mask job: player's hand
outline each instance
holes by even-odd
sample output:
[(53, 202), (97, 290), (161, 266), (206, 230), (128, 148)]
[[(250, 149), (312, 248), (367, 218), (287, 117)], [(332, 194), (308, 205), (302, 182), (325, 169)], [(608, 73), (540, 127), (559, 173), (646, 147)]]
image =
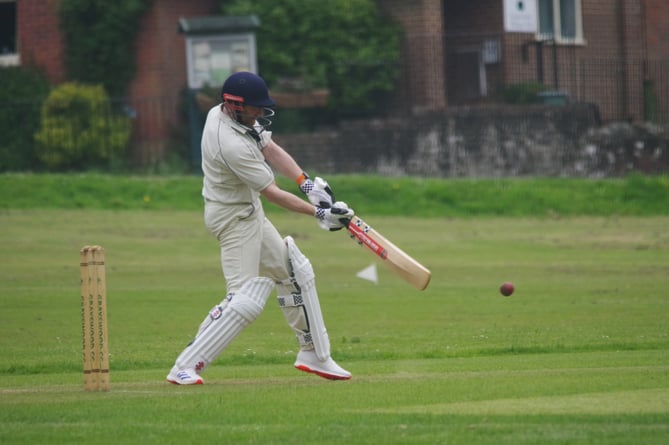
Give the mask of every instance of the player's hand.
[(354, 215), (354, 211), (348, 207), (348, 205), (344, 202), (335, 202), (331, 208), (325, 208), (317, 206), (315, 215), (318, 220), (319, 226), (325, 230), (334, 231), (341, 230)]
[(329, 208), (333, 206), (334, 199), (334, 195), (328, 183), (323, 179), (317, 176), (313, 181), (308, 178), (299, 186), (301, 191), (307, 195), (307, 197), (312, 205), (323, 208)]

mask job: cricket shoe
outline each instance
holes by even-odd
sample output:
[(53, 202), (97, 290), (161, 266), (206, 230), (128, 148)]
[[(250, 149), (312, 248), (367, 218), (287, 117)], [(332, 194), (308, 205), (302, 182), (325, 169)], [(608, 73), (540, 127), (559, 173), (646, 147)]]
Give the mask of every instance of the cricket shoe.
[(182, 385), (200, 385), (204, 383), (202, 378), (192, 369), (188, 369), (180, 370), (175, 365), (167, 376), (167, 381), (173, 384)]
[(317, 357), (315, 351), (311, 350), (301, 350), (298, 354), (296, 361), (294, 365), (296, 369), (315, 374), (321, 377), (332, 380), (347, 380), (351, 378), (351, 373), (340, 367), (333, 359), (329, 357), (324, 361), (320, 361)]

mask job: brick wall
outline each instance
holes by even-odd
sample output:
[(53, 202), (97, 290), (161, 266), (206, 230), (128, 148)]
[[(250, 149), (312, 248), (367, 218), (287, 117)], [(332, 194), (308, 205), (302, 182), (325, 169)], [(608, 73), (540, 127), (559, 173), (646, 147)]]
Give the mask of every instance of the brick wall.
[(140, 31), (137, 37), (136, 56), (137, 73), (130, 87), (130, 102), (137, 113), (135, 124), (135, 146), (134, 161), (140, 165), (151, 165), (163, 159), (169, 141), (171, 129), (175, 127), (175, 123), (184, 117), (178, 113), (180, 95), (187, 85), (187, 74), (185, 36), (178, 32), (178, 21), (180, 17), (191, 18), (220, 13), (218, 0), (194, 0), (186, 2), (179, 0), (155, 0), (154, 5), (140, 24)]
[(650, 120), (669, 122), (669, 0), (643, 0), (642, 13), (645, 18), (646, 52), (649, 60), (645, 77), (647, 92), (650, 99), (646, 106), (647, 116)]
[[(481, 48), (485, 39), (500, 39), (502, 47), (502, 63), (485, 65), (487, 85), (487, 97), (477, 101), (465, 96), (464, 103), (494, 101), (500, 87), (538, 79), (555, 89), (566, 93), (571, 99), (599, 103), (604, 120), (623, 119), (641, 120), (644, 116), (643, 86), (646, 75), (644, 68), (645, 55), (655, 58), (669, 54), (669, 27), (665, 26), (669, 18), (669, 2), (665, 0), (645, 0), (648, 4), (643, 8), (644, 0), (582, 0), (584, 43), (537, 46), (534, 33), (507, 33), (503, 31), (503, 2), (496, 0), (482, 0), (475, 2), (460, 0), (444, 1), (445, 43), (449, 99), (451, 104), (460, 103), (451, 98), (469, 87), (466, 83), (477, 83), (476, 73), (472, 67), (464, 74), (453, 74), (454, 70), (463, 70), (463, 64), (474, 64), (472, 57), (457, 57), (463, 53)], [(644, 43), (648, 33), (648, 44)]]
[(473, 2), (470, 0), (446, 0), (444, 6), (444, 21), (447, 34), (478, 33), (496, 33), (501, 31), (503, 26), (503, 2), (498, 0), (480, 0)]
[(61, 82), (65, 79), (65, 72), (63, 60), (63, 47), (57, 11), (59, 0), (18, 0), (17, 5), (17, 21), (18, 49), (20, 56), (21, 64), (27, 66), (36, 66), (44, 71), (50, 81), (55, 84)]
[(403, 46), (403, 57), (402, 64), (404, 68), (401, 91), (398, 92), (397, 104), (403, 113), (408, 105), (414, 111), (440, 109), (446, 107), (445, 94), (442, 0), (424, 0), (407, 2), (403, 0), (379, 0), (379, 6), (396, 21), (401, 24), (405, 31), (405, 38)]
[(575, 92), (575, 97), (587, 97), (592, 101), (599, 103), (605, 121), (613, 118), (639, 120), (643, 119), (643, 87), (644, 35), (644, 19), (641, 13), (641, 0), (590, 0), (583, 3), (583, 16), (585, 45), (577, 50), (577, 60), (581, 67), (591, 77), (599, 78), (576, 87), (577, 78), (572, 83), (571, 89)]
[[(498, 85), (504, 82), (503, 63), (492, 63), (484, 65), (486, 82), (485, 90), (481, 91), (478, 69), (482, 50), (486, 41), (494, 41), (499, 43), (502, 57), (506, 57), (503, 45), (503, 2), (498, 0), (481, 0), (474, 2), (466, 0), (452, 0), (444, 2), (444, 16), (447, 86), (449, 105), (454, 105), (489, 101), (495, 94)], [(476, 99), (472, 99), (476, 94), (485, 96)]]
[(647, 53), (649, 58), (656, 60), (662, 59), (666, 60), (669, 59), (669, 1), (665, 0), (643, 0), (643, 12), (645, 17), (646, 27), (645, 31), (647, 40)]
[[(555, 47), (551, 44), (544, 45), (541, 58), (543, 67), (543, 83), (567, 94), (571, 99), (598, 103), (604, 120), (617, 119), (639, 120), (643, 118), (643, 101), (644, 21), (640, 0), (582, 0), (583, 42), (569, 45), (560, 44)], [(526, 53), (527, 61), (522, 58), (522, 45), (535, 39), (534, 34), (506, 34), (504, 38), (505, 62), (505, 82), (510, 84), (531, 80), (539, 80), (538, 67), (539, 51), (535, 45), (530, 45)]]

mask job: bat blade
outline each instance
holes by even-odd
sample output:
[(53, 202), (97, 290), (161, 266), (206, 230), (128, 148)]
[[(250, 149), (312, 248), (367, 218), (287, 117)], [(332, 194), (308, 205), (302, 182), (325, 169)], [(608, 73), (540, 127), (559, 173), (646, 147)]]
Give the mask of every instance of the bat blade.
[(347, 223), (347, 229), (352, 238), (380, 258), (383, 264), (403, 279), (418, 289), (423, 290), (428, 286), (431, 276), (431, 272), (425, 267), (401, 249), (388, 240), (366, 223), (359, 216), (355, 216)]

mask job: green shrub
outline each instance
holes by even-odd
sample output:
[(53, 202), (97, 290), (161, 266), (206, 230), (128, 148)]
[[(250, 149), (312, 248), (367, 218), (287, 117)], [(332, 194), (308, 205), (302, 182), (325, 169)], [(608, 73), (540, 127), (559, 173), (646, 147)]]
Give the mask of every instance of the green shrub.
[(126, 149), (130, 137), (131, 125), (129, 118), (113, 111), (107, 94), (102, 86), (83, 85), (74, 83), (65, 83), (52, 90), (42, 107), (41, 114), (41, 128), (34, 138), (39, 143), (38, 158), (51, 170), (79, 170), (100, 167), (110, 167), (120, 162)]
[(546, 85), (536, 81), (528, 81), (511, 85), (510, 85), (503, 89), (502, 93), (502, 97), (505, 103), (512, 104), (530, 104), (539, 102), (538, 94), (549, 89)]
[(48, 81), (41, 71), (32, 68), (20, 67), (0, 68), (0, 106), (0, 133), (2, 137), (0, 144), (0, 171), (22, 171), (34, 169), (38, 163), (35, 152), (33, 136), (39, 125), (39, 108), (49, 92), (50, 87)]

